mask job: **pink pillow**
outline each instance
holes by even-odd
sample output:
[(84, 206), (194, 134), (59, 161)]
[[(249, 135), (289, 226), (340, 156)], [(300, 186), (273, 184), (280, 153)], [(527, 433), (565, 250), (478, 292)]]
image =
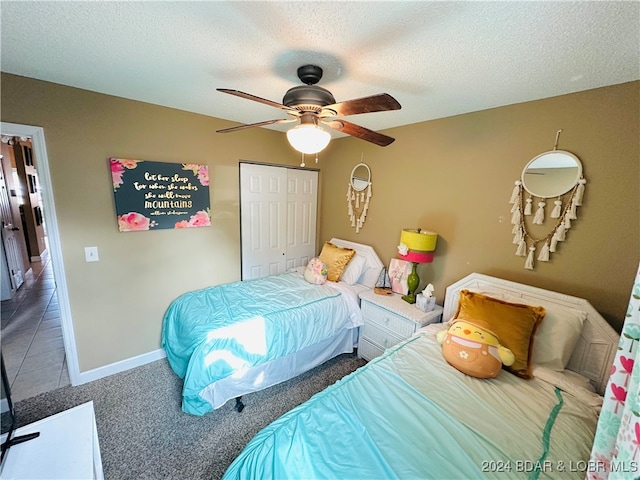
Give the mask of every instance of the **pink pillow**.
[(328, 271), (327, 266), (317, 257), (313, 257), (309, 262), (304, 272), (304, 276), (305, 280), (312, 284), (321, 285), (325, 283), (327, 279), (327, 275)]

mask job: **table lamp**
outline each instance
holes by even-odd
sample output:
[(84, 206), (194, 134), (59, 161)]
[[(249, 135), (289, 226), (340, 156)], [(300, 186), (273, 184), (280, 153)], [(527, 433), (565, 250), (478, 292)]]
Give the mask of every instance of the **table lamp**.
[(437, 240), (437, 233), (431, 231), (419, 229), (403, 229), (401, 233), (400, 243), (398, 246), (398, 258), (414, 263), (413, 264), (412, 270), (407, 279), (408, 293), (401, 298), (411, 304), (416, 303), (416, 298), (415, 293), (419, 285), (420, 281), (417, 271), (417, 265), (420, 263), (432, 263)]

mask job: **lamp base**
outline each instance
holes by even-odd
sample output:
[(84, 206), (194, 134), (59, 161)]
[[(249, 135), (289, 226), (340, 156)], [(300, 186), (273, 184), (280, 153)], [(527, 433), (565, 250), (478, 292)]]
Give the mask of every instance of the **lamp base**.
[(416, 295), (414, 294), (408, 293), (410, 294), (404, 295), (401, 298), (405, 301), (410, 304), (415, 304), (416, 302)]
[(417, 273), (417, 262), (413, 262), (412, 270), (407, 277), (408, 293), (407, 295), (402, 296), (402, 299), (408, 303), (415, 304), (416, 300), (415, 293), (418, 287), (419, 283), (419, 277)]

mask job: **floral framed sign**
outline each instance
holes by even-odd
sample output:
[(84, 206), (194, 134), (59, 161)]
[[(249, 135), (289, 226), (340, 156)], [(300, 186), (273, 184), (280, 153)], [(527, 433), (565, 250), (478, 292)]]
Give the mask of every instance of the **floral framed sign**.
[(118, 158), (109, 158), (113, 186), (117, 220), (119, 231), (124, 232), (164, 229), (176, 229), (211, 226), (208, 165), (157, 162)]

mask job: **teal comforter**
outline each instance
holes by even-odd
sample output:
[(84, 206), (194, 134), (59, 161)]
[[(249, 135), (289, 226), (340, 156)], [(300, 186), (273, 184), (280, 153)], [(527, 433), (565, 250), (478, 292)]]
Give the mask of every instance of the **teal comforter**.
[(397, 346), (284, 415), (256, 435), (227, 470), (223, 479), (394, 479), (561, 478), (584, 478), (584, 470), (578, 470), (587, 462), (598, 412), (551, 385), (535, 380), (525, 381), (504, 371), (494, 380), (482, 380), (469, 377), (450, 367), (442, 358), (441, 349), (434, 336), (418, 335)]
[(201, 415), (213, 409), (199, 394), (204, 388), (227, 376), (241, 374), (242, 370), (294, 352), (333, 336), (340, 330), (352, 326), (349, 311), (342, 298), (341, 292), (327, 285), (313, 285), (305, 281), (300, 273), (292, 272), (279, 275), (221, 285), (187, 293), (174, 300), (165, 313), (162, 334), (162, 346), (166, 352), (169, 363), (176, 374), (184, 379), (182, 408), (187, 413)]

